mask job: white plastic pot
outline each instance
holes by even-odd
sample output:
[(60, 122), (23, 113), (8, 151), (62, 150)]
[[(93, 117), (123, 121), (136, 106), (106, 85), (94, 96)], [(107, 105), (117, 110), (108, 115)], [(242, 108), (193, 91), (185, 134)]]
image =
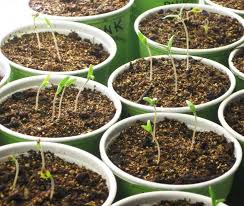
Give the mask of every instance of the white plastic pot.
[(212, 2), (214, 1), (209, 0), (205, 0), (205, 3), (212, 6), (216, 7), (217, 6), (221, 7), (222, 9), (226, 9), (230, 10), (230, 11), (235, 13), (243, 17), (244, 17), (244, 10), (239, 10), (226, 7), (224, 7), (219, 4)]
[[(81, 167), (83, 166), (92, 171), (102, 176), (106, 181), (109, 192), (107, 199), (102, 206), (110, 206), (112, 203), (115, 197), (117, 189), (117, 186), (115, 178), (112, 173), (106, 165), (100, 160), (94, 156), (86, 152), (76, 148), (69, 146), (61, 144), (55, 143), (51, 143), (43, 142), (42, 145), (44, 152), (49, 151), (53, 153), (57, 156), (71, 163), (74, 163)], [(30, 150), (36, 150), (36, 142), (26, 142), (24, 143), (18, 143), (2, 146), (0, 149), (0, 160), (3, 161), (7, 159), (11, 155), (15, 155), (17, 156), (21, 154), (25, 153)]]
[(244, 147), (244, 136), (238, 133), (231, 128), (228, 124), (225, 119), (224, 113), (227, 106), (233, 102), (237, 101), (241, 98), (244, 98), (244, 90), (241, 90), (233, 94), (226, 99), (220, 104), (218, 112), (218, 117), (221, 124), (230, 134), (240, 141), (240, 142)]
[[(197, 60), (201, 60), (202, 64), (210, 65), (226, 74), (229, 78), (230, 83), (230, 87), (226, 93), (216, 99), (213, 100), (209, 102), (203, 103), (205, 104), (196, 105), (196, 108), (199, 116), (209, 119), (214, 120), (218, 119), (217, 118), (217, 113), (218, 105), (233, 92), (236, 84), (236, 82), (235, 78), (233, 74), (229, 69), (222, 65), (214, 61), (207, 59), (193, 56), (192, 58), (196, 59)], [(108, 88), (116, 94), (121, 101), (123, 105), (124, 109), (124, 111), (132, 115), (134, 115), (144, 113), (154, 112), (154, 111), (153, 107), (136, 103), (126, 99), (121, 96), (117, 93), (116, 92), (113, 87), (113, 83), (118, 76), (122, 73), (126, 72), (130, 67), (130, 63), (126, 63), (128, 64), (123, 65), (113, 72), (109, 78), (108, 83)], [(184, 107), (157, 107), (157, 112), (178, 113), (192, 113), (187, 105)], [(186, 59), (186, 55), (174, 55), (173, 57), (177, 59)], [(166, 55), (162, 55), (164, 56), (155, 56), (152, 58), (170, 58)], [(150, 58), (148, 57), (144, 59), (148, 60)], [(140, 59), (133, 61), (132, 63), (137, 61)]]
[[(235, 147), (234, 153), (236, 160), (232, 168), (224, 174), (214, 179), (200, 183), (176, 185), (172, 184), (164, 184), (152, 182), (147, 181), (131, 175), (125, 172), (115, 165), (109, 158), (107, 154), (107, 150), (114, 140), (115, 142), (122, 130), (129, 127), (138, 120), (142, 121), (147, 122), (148, 119), (152, 121), (154, 116), (151, 112), (151, 114), (146, 114), (134, 116), (123, 120), (118, 122), (107, 130), (104, 134), (100, 142), (100, 154), (102, 159), (109, 167), (118, 178), (117, 182), (118, 184), (118, 192), (122, 194), (119, 194), (124, 197), (144, 192), (168, 190), (185, 191), (208, 195), (208, 187), (211, 185), (216, 193), (216, 198), (226, 198), (230, 191), (232, 184), (234, 176), (241, 162), (242, 156), (242, 150), (239, 142), (222, 127), (215, 123), (208, 120), (202, 118), (198, 118), (197, 125), (197, 131), (212, 131), (220, 135), (224, 135), (228, 142), (233, 142)], [(190, 115), (182, 114), (158, 113), (158, 121), (162, 121), (166, 118), (176, 120), (185, 123), (188, 127), (193, 128), (194, 126), (194, 117)]]
[(229, 67), (236, 77), (236, 88), (237, 90), (244, 89), (244, 73), (243, 73), (235, 67), (234, 62), (233, 64), (233, 59), (235, 56), (240, 50), (241, 49), (236, 48), (238, 49), (233, 50), (230, 55), (229, 58)]
[[(170, 5), (158, 7), (147, 11), (140, 15), (136, 20), (134, 26), (136, 33), (140, 32), (139, 26), (141, 21), (152, 14), (157, 12), (161, 10), (167, 11), (168, 10), (180, 9), (184, 6), (184, 9), (190, 9), (196, 7), (207, 11), (216, 13), (234, 18), (244, 27), (244, 19), (238, 15), (228, 10), (220, 8), (221, 7), (215, 7), (207, 5), (197, 4), (172, 4), (174, 5)], [(229, 45), (223, 46), (217, 48), (203, 49), (189, 49), (189, 54), (195, 56), (199, 56), (211, 59), (219, 62), (227, 66), (228, 64), (227, 60), (229, 55), (233, 48), (237, 47), (239, 45), (244, 42), (244, 34), (239, 40)], [(151, 50), (154, 55), (158, 55), (165, 54), (165, 49), (162, 44), (160, 44), (147, 38), (148, 43)], [(187, 49), (181, 48), (172, 47), (172, 52), (176, 54), (185, 54), (187, 53)], [(147, 50), (145, 46), (140, 41), (140, 49), (141, 57), (146, 56), (148, 56)]]
[(11, 70), (9, 65), (7, 61), (0, 55), (0, 76), (4, 78), (0, 81), (0, 87), (1, 87), (5, 84), (10, 80)]
[[(182, 200), (186, 200), (190, 202), (191, 203), (195, 203), (199, 202), (204, 203), (205, 206), (212, 206), (211, 201), (212, 200), (208, 197), (192, 193), (183, 192), (177, 191), (165, 191), (163, 192), (150, 192), (136, 195), (123, 199), (111, 205), (114, 206), (132, 206), (136, 205), (143, 206), (152, 206), (152, 204), (158, 203), (163, 200), (173, 201)], [(221, 203), (217, 205), (220, 206), (228, 206), (225, 204)]]
[[(94, 89), (100, 92), (109, 98), (113, 102), (115, 109), (116, 107), (116, 112), (111, 120), (105, 125), (98, 129), (88, 133), (82, 134), (76, 136), (66, 137), (52, 137), (48, 138), (36, 137), (19, 133), (11, 130), (7, 128), (0, 124), (0, 132), (1, 136), (0, 141), (3, 144), (7, 144), (15, 142), (24, 141), (35, 141), (39, 139), (42, 141), (52, 142), (63, 143), (78, 147), (93, 153), (97, 153), (98, 149), (99, 140), (103, 133), (119, 119), (121, 112), (121, 104), (119, 100), (115, 95), (108, 90), (108, 88), (101, 84), (93, 81), (89, 81), (86, 85), (86, 88)], [(21, 79), (10, 83), (0, 89), (0, 103), (1, 103), (13, 94), (17, 92), (23, 91), (32, 88), (38, 88), (45, 76), (36, 76), (34, 77), (30, 77)], [(65, 76), (61, 75), (51, 75), (50, 82), (56, 86)], [(79, 88), (85, 83), (86, 79), (78, 77), (72, 77), (76, 79), (75, 87)]]
[[(53, 25), (53, 29), (47, 28), (46, 24), (42, 23), (37, 23), (37, 32), (45, 32), (54, 31), (58, 33), (67, 35), (71, 32), (75, 32), (82, 38), (91, 40), (91, 42), (102, 44), (105, 50), (109, 53), (109, 57), (104, 61), (97, 65), (94, 65), (94, 71), (96, 78), (100, 82), (105, 82), (107, 77), (110, 64), (114, 57), (116, 53), (117, 48), (115, 43), (113, 39), (109, 35), (102, 31), (94, 27), (84, 24), (77, 23), (73, 22), (52, 21)], [(34, 68), (28, 68), (24, 66), (11, 61), (5, 56), (8, 61), (13, 69), (14, 79), (17, 79), (29, 76), (50, 74), (54, 75), (74, 75), (79, 76), (86, 77), (88, 70), (88, 68), (81, 69), (81, 70), (65, 72), (56, 72), (44, 71), (38, 70)], [(33, 24), (27, 24), (27, 25), (19, 27), (5, 35), (0, 41), (0, 48), (10, 39), (15, 35), (19, 35), (27, 33), (34, 33)]]

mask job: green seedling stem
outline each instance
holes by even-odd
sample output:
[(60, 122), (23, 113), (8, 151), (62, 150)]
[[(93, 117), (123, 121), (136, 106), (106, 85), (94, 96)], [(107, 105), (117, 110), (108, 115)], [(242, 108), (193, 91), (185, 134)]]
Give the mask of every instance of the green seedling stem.
[(216, 195), (212, 187), (210, 185), (209, 188), (209, 194), (211, 198), (211, 206), (216, 206), (221, 203), (225, 201), (225, 199), (218, 199), (217, 200)]
[(157, 164), (159, 164), (160, 160), (161, 153), (160, 148), (160, 146), (158, 140), (156, 136), (156, 131), (157, 117), (157, 113), (156, 108), (157, 100), (156, 98), (152, 99), (148, 97), (144, 97), (143, 100), (147, 102), (150, 106), (153, 106), (154, 110), (154, 115), (153, 122), (154, 126), (152, 130), (152, 128), (150, 120), (148, 120), (147, 125), (142, 125), (142, 128), (152, 135), (152, 139), (154, 143), (155, 142), (157, 147), (158, 155), (157, 160)]
[(70, 77), (66, 77), (62, 80), (61, 80), (59, 84), (55, 93), (54, 100), (53, 99), (52, 114), (52, 121), (53, 121), (55, 117), (55, 113), (56, 101), (59, 94), (63, 91), (65, 83), (70, 79)]
[(37, 32), (36, 19), (38, 18), (39, 14), (40, 13), (36, 13), (32, 15), (32, 17), (34, 25), (34, 29), (37, 39), (39, 51), (41, 48), (41, 44), (39, 34), (38, 30)]
[(52, 31), (53, 25), (49, 20), (50, 19), (44, 18), (44, 21), (45, 23), (48, 27), (49, 29), (50, 27), (52, 35), (54, 42), (55, 47), (57, 55), (57, 56), (60, 62), (61, 62), (61, 58), (58, 45), (57, 40), (57, 39), (54, 32)]
[(149, 56), (150, 62), (150, 72), (149, 79), (151, 83), (153, 76), (153, 62), (152, 53), (146, 37), (140, 32), (138, 32), (138, 37), (141, 42), (146, 46)]
[(54, 179), (50, 171), (46, 169), (45, 158), (44, 153), (40, 140), (38, 140), (36, 146), (36, 148), (41, 154), (42, 165), (40, 173), (40, 177), (45, 180), (50, 180), (51, 184), (50, 199), (50, 201), (53, 197), (54, 192), (55, 188), (55, 184)]
[(50, 75), (47, 75), (44, 79), (40, 86), (39, 87), (37, 93), (36, 99), (35, 110), (37, 111), (38, 110), (39, 102), (39, 97), (41, 90), (41, 89), (45, 88), (49, 85)]
[(178, 89), (178, 80), (176, 67), (174, 59), (172, 55), (172, 47), (174, 38), (174, 34), (173, 36), (169, 38), (167, 45), (168, 46), (164, 46), (165, 50), (166, 48), (167, 53), (170, 58), (172, 65), (174, 73), (175, 85), (175, 93), (177, 93)]
[(81, 93), (84, 89), (86, 85), (90, 80), (94, 80), (95, 78), (93, 71), (93, 65), (90, 65), (89, 68), (86, 81), (85, 82), (80, 88), (78, 93), (76, 97), (75, 104), (74, 112), (75, 111), (76, 113), (78, 106), (78, 101)]
[(163, 19), (170, 18), (174, 18), (178, 21), (182, 23), (185, 33), (186, 37), (187, 54), (187, 66), (186, 70), (189, 70), (189, 32), (185, 23), (185, 19), (183, 17), (183, 11), (184, 7), (183, 6), (180, 10), (179, 14), (177, 15), (168, 15), (163, 18)]
[(190, 149), (193, 150), (195, 142), (196, 135), (197, 121), (197, 117), (196, 108), (194, 104), (190, 101), (187, 100), (186, 102), (189, 108), (193, 114), (194, 116), (194, 127), (192, 139), (191, 145)]
[(17, 159), (14, 155), (11, 155), (11, 159), (15, 164), (15, 177), (13, 182), (12, 189), (14, 191), (16, 187), (17, 182), (19, 174), (19, 163)]
[(64, 95), (66, 88), (67, 88), (75, 84), (76, 80), (77, 79), (67, 79), (67, 80), (64, 84), (62, 92), (59, 103), (59, 109), (58, 118), (56, 119), (60, 119), (61, 113), (62, 103)]

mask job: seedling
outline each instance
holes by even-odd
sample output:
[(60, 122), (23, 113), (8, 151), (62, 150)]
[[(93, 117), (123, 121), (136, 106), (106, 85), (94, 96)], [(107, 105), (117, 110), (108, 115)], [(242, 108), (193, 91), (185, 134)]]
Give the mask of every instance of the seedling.
[[(58, 58), (61, 63), (61, 58), (58, 45), (56, 35), (55, 37), (55, 33), (51, 30), (52, 35), (54, 42), (55, 47), (57, 55)], [(44, 21), (48, 28), (52, 29), (53, 28), (53, 24), (48, 20), (50, 19), (44, 18)]]
[(70, 78), (71, 77), (66, 77), (62, 80), (61, 80), (59, 84), (55, 93), (54, 100), (53, 99), (52, 114), (52, 121), (54, 120), (55, 116), (55, 112), (56, 100), (58, 96), (63, 90), (66, 83)]
[(40, 140), (38, 140), (36, 146), (36, 148), (41, 154), (42, 165), (40, 173), (40, 177), (45, 180), (49, 180), (51, 181), (51, 185), (50, 200), (53, 198), (54, 190), (55, 190), (55, 186), (54, 179), (50, 171), (46, 169), (45, 158), (42, 146), (40, 142)]
[(14, 191), (16, 187), (17, 182), (19, 174), (19, 163), (16, 157), (14, 156), (16, 155), (11, 155), (11, 159), (15, 164), (15, 177), (13, 182), (12, 189)]
[(150, 62), (150, 74), (149, 78), (150, 82), (152, 81), (153, 71), (153, 63), (152, 54), (147, 40), (145, 36), (140, 32), (138, 32), (138, 37), (141, 42), (146, 46), (149, 56)]
[(153, 99), (148, 97), (144, 97), (143, 100), (147, 102), (150, 106), (153, 106), (154, 110), (154, 118), (153, 120), (154, 128), (152, 129), (151, 121), (149, 120), (147, 121), (147, 125), (142, 125), (142, 128), (149, 133), (152, 137), (153, 142), (155, 142), (157, 146), (158, 156), (157, 160), (157, 164), (159, 164), (160, 160), (161, 153), (160, 150), (160, 146), (157, 138), (156, 137), (156, 131), (157, 117), (157, 113), (156, 109), (157, 99), (155, 98)]
[(39, 102), (39, 97), (41, 90), (41, 89), (45, 88), (49, 85), (50, 75), (47, 75), (44, 79), (40, 86), (39, 87), (37, 92), (36, 101), (35, 110), (37, 111), (38, 110)]
[(39, 33), (37, 30), (36, 21), (39, 15), (39, 13), (36, 13), (32, 15), (33, 22), (34, 26), (34, 29), (37, 39), (39, 51), (41, 48), (41, 44), (40, 40)]
[(191, 147), (190, 147), (192, 151), (195, 143), (196, 131), (197, 123), (197, 119), (196, 109), (195, 105), (190, 101), (186, 100), (186, 102), (189, 108), (193, 114), (194, 116), (194, 120), (195, 118), (194, 123), (194, 127), (192, 139)]
[(183, 8), (184, 8), (183, 6), (180, 10), (179, 14), (177, 15), (168, 15), (163, 18), (164, 19), (169, 18), (173, 18), (182, 23), (183, 26), (185, 31), (186, 38), (187, 54), (187, 70), (189, 70), (189, 33), (187, 27), (185, 23), (185, 19), (183, 17)]
[(90, 80), (94, 80), (95, 78), (94, 74), (93, 73), (93, 65), (90, 65), (89, 68), (86, 81), (85, 82), (80, 88), (78, 93), (76, 97), (75, 103), (75, 107), (74, 111), (76, 112), (78, 107), (78, 103), (79, 97), (81, 93), (84, 89), (86, 85), (89, 81)]
[(204, 21), (204, 25), (202, 26), (206, 35), (208, 34), (209, 28), (209, 20), (207, 19)]
[(172, 55), (172, 47), (174, 38), (174, 34), (173, 36), (169, 38), (167, 45), (168, 46), (164, 46), (164, 47), (166, 50), (168, 54), (168, 55), (170, 58), (173, 68), (174, 73), (175, 85), (175, 93), (177, 93), (178, 89), (178, 81), (176, 68), (173, 56)]
[(209, 194), (211, 198), (211, 206), (216, 206), (221, 203), (225, 201), (225, 199), (216, 199), (216, 195), (212, 187), (210, 185), (209, 187)]
[(58, 120), (60, 118), (61, 114), (62, 103), (64, 95), (66, 88), (67, 88), (73, 85), (76, 81), (76, 79), (67, 79), (66, 83), (65, 81), (64, 83), (62, 92), (59, 103), (59, 107)]

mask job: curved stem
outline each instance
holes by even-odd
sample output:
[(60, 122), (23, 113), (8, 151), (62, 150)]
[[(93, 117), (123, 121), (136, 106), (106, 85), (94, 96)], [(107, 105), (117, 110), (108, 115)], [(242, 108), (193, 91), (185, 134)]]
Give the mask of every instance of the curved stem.
[(189, 70), (189, 33), (186, 25), (184, 19), (181, 20), (181, 21), (183, 25), (185, 31), (186, 37), (187, 52), (187, 70)]
[(156, 106), (154, 106), (154, 120), (153, 125), (154, 123), (153, 136), (153, 140), (156, 144), (158, 153), (157, 160), (157, 164), (159, 164), (160, 160), (161, 153), (160, 148), (160, 146), (157, 138), (156, 137), (156, 129), (157, 119)]
[(35, 109), (37, 112), (38, 108), (39, 104), (38, 106), (39, 100), (39, 96), (41, 89), (41, 87), (39, 87), (37, 93), (36, 100)]
[(54, 120), (55, 116), (55, 107), (57, 96), (56, 92), (55, 95), (53, 102), (52, 111), (52, 122)]
[(55, 46), (55, 47), (59, 61), (61, 62), (61, 57), (59, 51), (59, 49), (56, 36), (55, 36), (54, 32), (51, 32), (52, 34)]
[(86, 81), (79, 90), (79, 91), (76, 97), (75, 103), (75, 107), (74, 111), (76, 112), (78, 107), (78, 103), (79, 97), (81, 93), (88, 82), (89, 80), (88, 78)]
[(50, 179), (51, 181), (51, 189), (50, 196), (50, 200), (52, 200), (54, 194), (55, 186), (54, 179), (51, 175)]
[(15, 165), (16, 169), (14, 181), (12, 186), (12, 190), (15, 190), (17, 182), (17, 181), (19, 174), (19, 163), (17, 159), (15, 157)]

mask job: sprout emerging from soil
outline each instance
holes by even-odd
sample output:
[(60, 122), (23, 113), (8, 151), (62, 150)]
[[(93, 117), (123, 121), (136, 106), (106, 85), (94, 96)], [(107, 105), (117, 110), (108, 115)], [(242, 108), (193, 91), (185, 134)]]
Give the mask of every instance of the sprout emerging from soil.
[[(54, 42), (55, 47), (57, 55), (58, 58), (61, 63), (61, 58), (58, 45), (57, 40), (57, 39), (54, 32), (51, 30), (52, 35)], [(48, 27), (48, 28), (52, 29), (53, 28), (53, 24), (48, 20), (50, 19), (44, 18), (44, 21)]]
[(168, 15), (163, 18), (163, 19), (172, 18), (176, 19), (177, 21), (181, 22), (184, 28), (186, 37), (187, 55), (187, 70), (189, 70), (189, 33), (186, 25), (185, 20), (183, 17), (183, 11), (184, 7), (183, 6), (180, 10), (179, 14), (177, 15)]
[(50, 180), (51, 184), (50, 201), (53, 197), (54, 191), (55, 190), (55, 186), (54, 179), (50, 171), (46, 169), (45, 158), (44, 153), (40, 140), (38, 140), (36, 146), (36, 148), (41, 154), (42, 165), (40, 173), (40, 177), (45, 180)]
[(36, 101), (35, 109), (37, 112), (38, 108), (39, 102), (39, 97), (41, 89), (45, 88), (49, 85), (50, 75), (47, 75), (44, 79), (40, 86), (39, 87), (37, 92)]
[(78, 103), (79, 97), (81, 93), (84, 89), (86, 85), (89, 81), (90, 80), (94, 80), (95, 78), (94, 74), (93, 73), (93, 65), (90, 65), (89, 68), (86, 81), (80, 88), (78, 93), (76, 97), (75, 103), (75, 107), (74, 111), (76, 112), (78, 107)]
[(61, 114), (62, 103), (64, 95), (66, 88), (67, 88), (75, 84), (76, 80), (77, 79), (66, 79), (68, 80), (64, 82), (62, 93), (60, 98), (59, 107), (58, 120), (60, 118)]
[(61, 80), (59, 84), (55, 93), (54, 100), (53, 99), (52, 114), (52, 121), (54, 120), (55, 116), (55, 108), (57, 96), (62, 92), (66, 83), (70, 78), (71, 77), (66, 77), (62, 80)]
[(173, 36), (169, 38), (167, 45), (168, 46), (164, 46), (164, 47), (166, 50), (168, 54), (168, 55), (170, 58), (173, 68), (174, 73), (175, 85), (175, 93), (177, 93), (178, 89), (178, 81), (176, 68), (174, 59), (172, 55), (172, 47), (174, 38), (174, 34)]
[(160, 146), (158, 140), (156, 136), (156, 132), (157, 116), (156, 106), (157, 104), (157, 99), (155, 98), (144, 97), (143, 100), (147, 102), (150, 106), (153, 106), (154, 110), (154, 117), (153, 122), (154, 126), (153, 130), (152, 128), (150, 120), (147, 121), (147, 125), (142, 125), (142, 128), (152, 135), (153, 142), (155, 142), (157, 146), (158, 153), (157, 164), (159, 164), (160, 160), (161, 153), (160, 150)]
[(189, 108), (193, 114), (194, 116), (194, 120), (195, 118), (194, 123), (194, 128), (193, 132), (192, 141), (190, 149), (193, 150), (193, 149), (195, 142), (196, 133), (197, 121), (196, 107), (195, 106), (191, 101), (186, 100), (186, 102)]
[(206, 35), (208, 34), (209, 28), (209, 20), (207, 19), (204, 21), (204, 25), (202, 26)]
[(16, 187), (17, 182), (19, 174), (19, 163), (16, 157), (14, 156), (16, 155), (11, 155), (11, 159), (15, 164), (15, 177), (13, 182), (12, 189), (14, 191)]
[(150, 60), (150, 74), (149, 78), (150, 82), (152, 81), (153, 71), (153, 64), (152, 53), (150, 49), (149, 45), (145, 36), (140, 32), (138, 32), (138, 37), (139, 39), (142, 43), (143, 44), (145, 45), (148, 51), (149, 56)]
[(224, 202), (226, 200), (224, 199), (216, 199), (216, 195), (212, 187), (210, 185), (209, 188), (209, 194), (211, 198), (211, 206), (216, 206), (220, 203)]
[(39, 13), (36, 13), (32, 15), (33, 22), (34, 26), (34, 29), (37, 39), (39, 51), (41, 48), (41, 44), (40, 40), (39, 33), (37, 30), (36, 21), (39, 15)]

